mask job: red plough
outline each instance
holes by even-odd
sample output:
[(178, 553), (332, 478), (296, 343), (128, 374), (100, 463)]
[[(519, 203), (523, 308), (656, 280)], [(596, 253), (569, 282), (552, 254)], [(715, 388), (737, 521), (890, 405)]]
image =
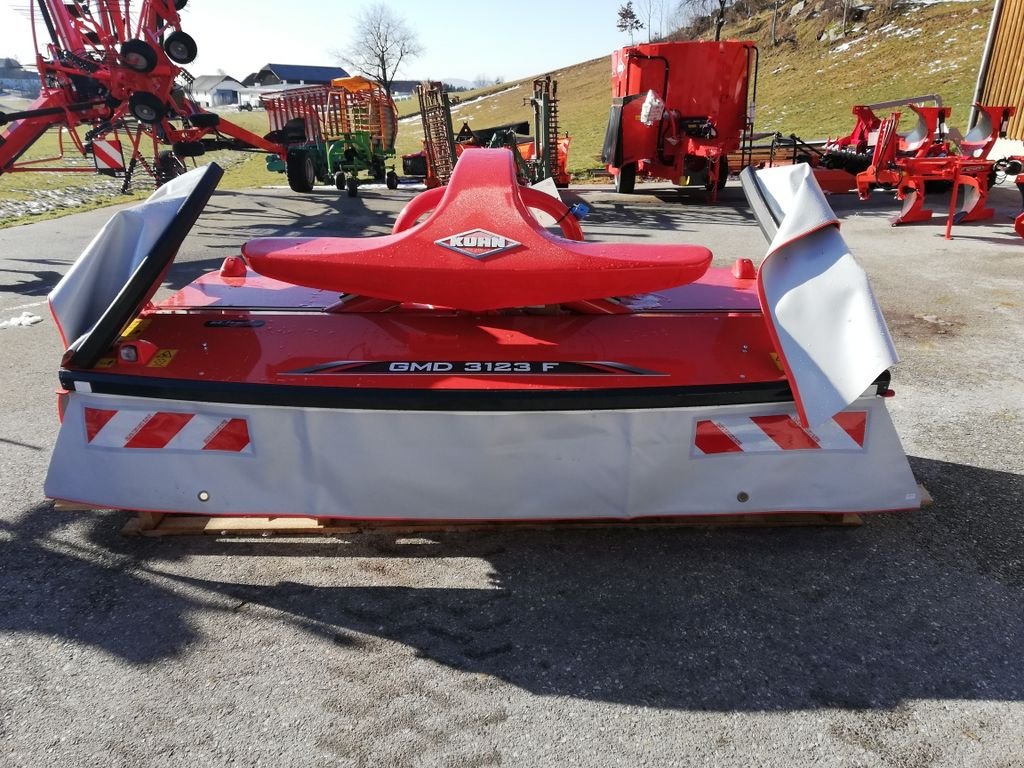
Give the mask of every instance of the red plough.
[[(918, 126), (925, 125), (925, 130), (916, 130), (902, 138), (897, 132), (901, 115), (898, 111), (880, 121), (870, 167), (857, 175), (857, 190), (861, 199), (867, 199), (872, 188), (878, 186), (895, 189), (897, 198), (904, 202), (901, 211), (892, 220), (892, 225), (929, 220), (934, 212), (925, 206), (925, 194), (928, 186), (942, 184), (952, 190), (946, 234), (949, 238), (953, 223), (987, 220), (995, 211), (987, 206), (988, 194), (996, 175), (997, 161), (988, 160), (988, 153), (1000, 135), (1005, 135), (1006, 124), (1015, 112), (1015, 107), (977, 105), (981, 116), (976, 125), (955, 148), (942, 135), (929, 139), (929, 126), (942, 126), (938, 115), (915, 108), (919, 117)], [(958, 206), (960, 188), (965, 188)]]

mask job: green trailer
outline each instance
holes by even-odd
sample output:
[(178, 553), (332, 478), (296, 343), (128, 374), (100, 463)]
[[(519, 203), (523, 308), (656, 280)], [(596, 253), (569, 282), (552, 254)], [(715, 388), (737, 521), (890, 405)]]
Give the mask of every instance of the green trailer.
[(357, 196), (359, 184), (364, 181), (384, 182), (390, 190), (398, 187), (398, 175), (388, 161), (394, 159), (398, 120), (394, 103), (380, 84), (362, 77), (337, 78), (328, 86), (307, 86), (266, 94), (260, 99), (267, 112), (271, 130), (267, 138), (283, 145), (287, 150), (284, 161), (277, 155), (268, 155), (267, 170), (286, 174), (291, 190), (310, 193), (317, 181), (348, 191), (349, 196)]

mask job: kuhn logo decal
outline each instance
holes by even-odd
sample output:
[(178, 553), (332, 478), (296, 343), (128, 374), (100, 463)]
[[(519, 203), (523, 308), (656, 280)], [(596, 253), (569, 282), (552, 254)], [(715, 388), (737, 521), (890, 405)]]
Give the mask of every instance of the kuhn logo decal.
[(481, 229), (474, 229), (437, 240), (435, 244), (474, 259), (483, 259), (519, 247), (521, 243), (497, 234)]

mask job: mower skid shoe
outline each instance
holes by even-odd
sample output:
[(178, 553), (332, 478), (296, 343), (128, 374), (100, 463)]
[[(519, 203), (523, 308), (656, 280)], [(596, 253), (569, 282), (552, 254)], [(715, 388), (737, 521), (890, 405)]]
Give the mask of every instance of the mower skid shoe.
[(681, 408), (499, 412), (355, 410), (179, 401), (72, 391), (44, 486), (47, 496), (105, 508), (211, 515), (257, 515), (419, 520), (623, 519), (657, 516), (791, 512), (842, 513), (917, 509), (920, 505), (919, 492), (882, 397), (866, 394), (813, 431), (799, 427), (793, 402)]

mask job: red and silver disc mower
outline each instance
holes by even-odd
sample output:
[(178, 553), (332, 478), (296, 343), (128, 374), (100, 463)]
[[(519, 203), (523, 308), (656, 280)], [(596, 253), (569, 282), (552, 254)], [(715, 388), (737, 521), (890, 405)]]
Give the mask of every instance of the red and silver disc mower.
[[(848, 513), (918, 508), (920, 495), (885, 405), (895, 350), (867, 280), (842, 240), (834, 216), (806, 165), (744, 172), (744, 187), (770, 245), (759, 267), (739, 257), (731, 269), (711, 269), (712, 253), (704, 245), (589, 242), (560, 200), (519, 184), (509, 152), (482, 149), (463, 155), (448, 185), (417, 195), (396, 220), (392, 235), (366, 238), (273, 238), (248, 241), (220, 267), (161, 302), (151, 300), (181, 243), (220, 178), (215, 164), (195, 170), (161, 187), (148, 202), (116, 214), (49, 296), (66, 348), (60, 368), (62, 422), (44, 489), (49, 497), (100, 507), (169, 513), (407, 520), (597, 519), (788, 512)], [(558, 235), (541, 225), (534, 211), (551, 215), (562, 229)]]

